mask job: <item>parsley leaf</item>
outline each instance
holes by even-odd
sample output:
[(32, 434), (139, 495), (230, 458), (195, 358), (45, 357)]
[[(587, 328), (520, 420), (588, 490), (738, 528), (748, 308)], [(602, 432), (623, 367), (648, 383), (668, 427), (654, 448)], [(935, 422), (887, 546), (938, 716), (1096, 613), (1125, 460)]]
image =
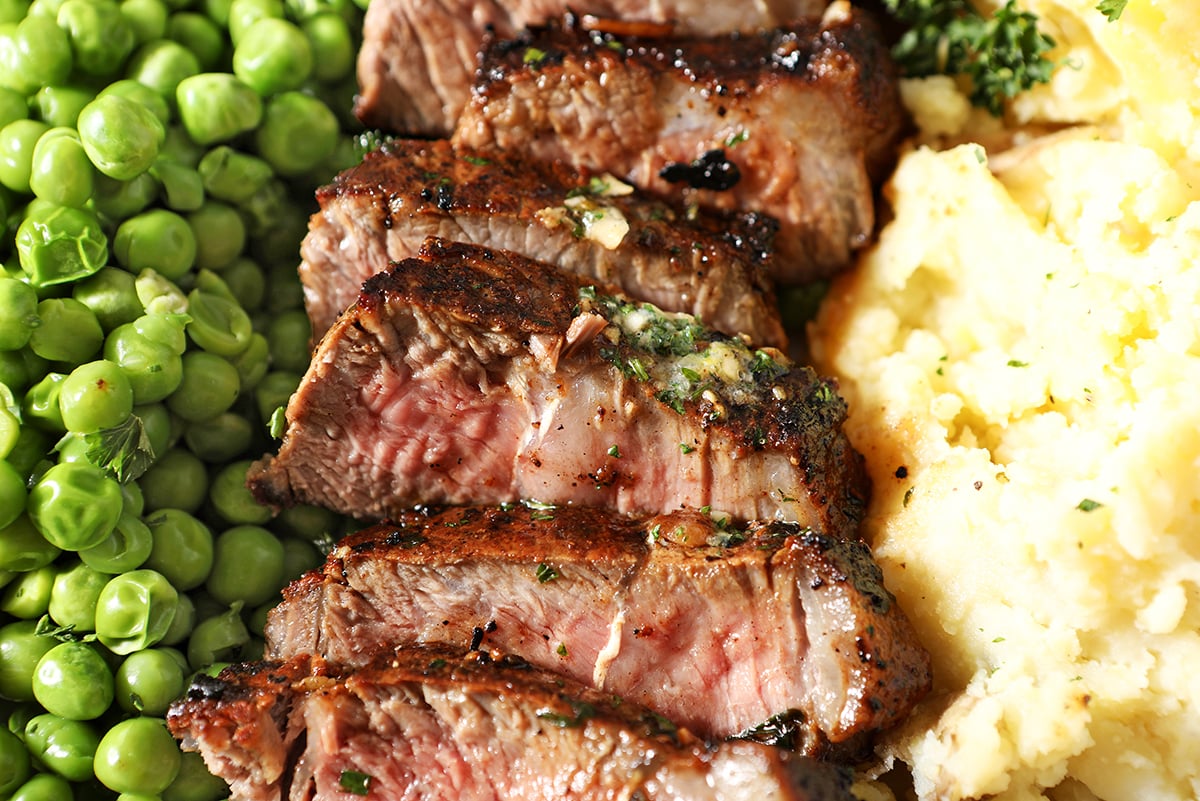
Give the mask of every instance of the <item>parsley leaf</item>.
[(88, 461), (111, 475), (123, 485), (139, 478), (154, 462), (155, 454), (141, 418), (131, 414), (127, 420), (115, 426), (84, 435), (86, 449), (85, 454)]
[(1127, 0), (1101, 0), (1095, 8), (1106, 17), (1109, 22), (1114, 22), (1118, 20), (1123, 12), (1127, 4)]

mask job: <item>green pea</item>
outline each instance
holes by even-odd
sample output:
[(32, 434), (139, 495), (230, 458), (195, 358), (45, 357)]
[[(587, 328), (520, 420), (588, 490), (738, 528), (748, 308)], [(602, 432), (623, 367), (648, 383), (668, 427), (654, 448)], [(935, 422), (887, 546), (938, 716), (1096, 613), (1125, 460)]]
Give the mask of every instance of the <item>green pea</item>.
[(38, 621), (30, 619), (9, 623), (0, 628), (0, 695), (12, 701), (25, 702), (33, 700), (33, 678), (38, 662), (50, 650), (59, 643), (52, 637), (38, 634)]
[(117, 327), (105, 339), (104, 352), (105, 359), (118, 365), (130, 384), (134, 402), (140, 404), (151, 403), (163, 400), (178, 388), (183, 376), (183, 363), (178, 350), (154, 335), (159, 332), (152, 328), (143, 334), (136, 321)]
[(183, 753), (178, 775), (169, 787), (161, 793), (161, 801), (216, 801), (229, 797), (229, 789), (224, 780), (212, 774), (208, 769), (199, 753), (188, 751)]
[(51, 773), (35, 773), (28, 781), (22, 784), (12, 796), (8, 797), (8, 801), (73, 801), (74, 797), (70, 783), (60, 776), (56, 776)]
[(74, 56), (75, 66), (92, 76), (110, 76), (118, 71), (132, 52), (137, 40), (134, 30), (116, 2), (109, 0), (66, 0), (57, 13), (57, 24), (67, 32)]
[(241, 152), (229, 146), (224, 145), (211, 149), (201, 160), (198, 167), (206, 192), (214, 198), (236, 204), (249, 200), (273, 175), (270, 165), (261, 159)]
[(10, 32), (0, 33), (0, 84), (13, 89), (27, 96), (32, 95), (42, 86), (65, 83), (72, 67), (72, 50), (66, 33), (58, 26), (53, 18), (31, 15), (20, 22)]
[(294, 372), (280, 371), (275, 371), (267, 374), (255, 389), (254, 394), (261, 421), (266, 421), (270, 420), (276, 408), (286, 406), (291, 396), (299, 386), (302, 376)]
[(165, 576), (151, 569), (142, 568), (112, 577), (100, 592), (95, 615), (95, 627), (99, 641), (115, 653), (125, 655), (158, 643), (167, 632), (177, 608), (178, 593)]
[[(0, 599), (0, 610), (16, 618), (32, 621), (47, 613), (52, 589), (58, 570), (49, 564), (37, 569), (17, 574), (17, 578), (6, 586)], [(0, 685), (0, 695), (6, 695), (4, 689)], [(31, 664), (29, 674), (33, 675)], [(47, 649), (53, 642), (47, 644)], [(16, 700), (29, 700), (29, 698)]]
[(97, 748), (94, 767), (96, 778), (109, 788), (120, 793), (136, 793), (154, 796), (166, 789), (175, 778), (179, 770), (181, 757), (179, 747), (161, 719), (150, 717), (138, 717), (118, 722), (103, 736)]
[(192, 268), (195, 261), (197, 248), (195, 236), (186, 219), (175, 213), (164, 209), (152, 209), (127, 220), (118, 227), (113, 244), (113, 252), (119, 262), (130, 271), (137, 272), (151, 268), (172, 281), (181, 278)]
[(165, 714), (170, 704), (181, 695), (186, 688), (186, 680), (184, 669), (176, 658), (163, 649), (150, 648), (130, 653), (121, 664), (115, 675), (115, 699), (122, 709), (140, 714), (156, 716)]
[(94, 274), (104, 266), (108, 257), (108, 242), (97, 218), (90, 211), (54, 204), (47, 204), (36, 208), (31, 207), (17, 229), (16, 244), (20, 265), (34, 287), (39, 288), (76, 281)]
[(148, 516), (145, 521), (151, 529), (153, 536), (153, 549), (144, 566), (162, 573), (176, 589), (182, 592), (194, 589), (204, 583), (211, 569), (213, 561), (213, 537), (208, 527), (197, 518), (180, 509), (159, 509)]
[[(39, 774), (48, 778), (81, 782), (92, 778), (94, 756), (100, 739), (91, 725), (85, 722), (66, 718), (52, 714), (42, 714), (32, 718), (25, 724), (24, 739), (33, 757), (57, 775)], [(47, 801), (52, 797), (56, 801), (60, 796), (39, 796), (29, 796), (29, 801)], [(64, 800), (69, 801), (72, 797), (69, 787)]]
[(67, 627), (79, 632), (89, 632), (94, 630), (96, 610), (99, 595), (111, 576), (95, 570), (80, 562), (59, 571), (53, 582), (48, 609), (49, 616), (60, 626)]
[(224, 203), (209, 201), (200, 209), (188, 215), (188, 221), (193, 230), (197, 244), (196, 269), (219, 270), (240, 256), (245, 246), (246, 232), (242, 218), (234, 208)]
[(29, 753), (23, 741), (14, 734), (6, 729), (0, 729), (0, 796), (6, 797), (16, 790), (28, 779), (31, 772), (31, 766)]
[(322, 565), (324, 561), (322, 554), (311, 542), (293, 537), (282, 540), (284, 547), (283, 570), (283, 580), (281, 586)]
[(69, 641), (57, 645), (42, 656), (35, 669), (32, 686), (35, 698), (49, 713), (71, 720), (90, 720), (102, 715), (113, 701), (114, 685), (112, 672), (102, 656), (92, 645), (83, 642)]
[(242, 391), (248, 391), (255, 390), (260, 382), (267, 374), (270, 366), (269, 361), (269, 348), (266, 338), (262, 334), (253, 333), (247, 348), (240, 354), (231, 360), (239, 375)]
[(228, 28), (231, 40), (235, 47), (239, 44), (243, 35), (254, 23), (264, 18), (285, 18), (285, 11), (282, 0), (232, 0), (228, 13)]
[(0, 528), (10, 525), (24, 512), (27, 493), (24, 478), (9, 462), (0, 459)]
[(72, 297), (86, 306), (94, 313), (103, 330), (109, 332), (119, 326), (132, 322), (145, 312), (136, 292), (134, 276), (124, 270), (114, 267), (105, 267), (88, 279), (75, 283), (72, 287)]
[(61, 553), (61, 549), (49, 542), (34, 524), (27, 513), (19, 517), (10, 525), (0, 530), (0, 569), (21, 572), (32, 571), (48, 565)]
[(127, 69), (127, 76), (153, 88), (172, 105), (174, 106), (177, 88), (182, 81), (201, 72), (201, 68), (196, 56), (180, 43), (165, 38), (142, 45), (134, 55)]
[(107, 574), (116, 574), (134, 570), (141, 566), (149, 557), (153, 546), (153, 539), (149, 527), (137, 516), (128, 512), (123, 512), (112, 532), (106, 539), (93, 547), (81, 550), (78, 555), (85, 564), (97, 571)]
[(177, 447), (164, 452), (149, 470), (139, 479), (148, 509), (154, 510), (174, 508), (194, 512), (200, 508), (207, 496), (208, 482), (206, 467), (200, 459), (185, 449)]
[(314, 168), (335, 151), (340, 131), (338, 120), (326, 105), (318, 99), (304, 93), (292, 91), (276, 95), (267, 102), (262, 122), (255, 135), (258, 152), (279, 174), (286, 176), (300, 175)]
[(264, 272), (252, 259), (240, 257), (221, 269), (222, 278), (243, 309), (249, 311), (257, 309), (262, 305), (266, 289), (266, 281)]
[(123, 220), (145, 209), (158, 196), (159, 184), (151, 173), (147, 171), (128, 181), (117, 180), (101, 174), (96, 176), (93, 204), (96, 212), (107, 220), (114, 221)]
[[(197, 617), (194, 603), (186, 593), (179, 593), (176, 611), (169, 628), (160, 641), (161, 646), (172, 646), (182, 643), (187, 639), (194, 627)], [(178, 654), (182, 670), (190, 672), (186, 657), (173, 649), (164, 649)]]
[(68, 365), (78, 365), (89, 359), (98, 352), (103, 342), (103, 331), (94, 313), (82, 303), (72, 298), (49, 298), (38, 303), (37, 313), (42, 323), (31, 331), (29, 346), (35, 354), (47, 360)]
[(73, 801), (73, 794), (71, 786), (67, 781), (56, 775), (44, 773), (36, 773), (12, 794), (8, 801)]
[(26, 283), (12, 278), (0, 277), (0, 350), (14, 350), (22, 348), (28, 343), (31, 333), (40, 323), (37, 311), (38, 300), (36, 291)]
[(12, 122), (28, 118), (28, 106), (24, 95), (8, 87), (0, 86), (0, 131)]
[(79, 135), (89, 158), (100, 172), (117, 180), (128, 181), (145, 172), (153, 164), (165, 136), (164, 126), (151, 110), (140, 103), (118, 94), (100, 95), (80, 112), (78, 123)]
[(252, 523), (259, 524), (268, 522), (273, 515), (271, 510), (257, 502), (246, 486), (246, 473), (252, 462), (246, 460), (226, 464), (214, 477), (210, 490), (210, 502), (223, 519), (231, 523)]
[(315, 542), (329, 536), (338, 528), (339, 522), (336, 514), (322, 507), (309, 505), (297, 505), (281, 511), (275, 520), (277, 529), (287, 534), (289, 539), (301, 538), (310, 542)]
[(236, 301), (213, 293), (195, 289), (189, 295), (189, 313), (192, 319), (187, 328), (188, 334), (194, 342), (206, 351), (225, 357), (235, 357), (248, 347), (253, 330), (249, 317)]
[[(59, 128), (47, 131), (40, 139), (34, 150), (29, 181), (30, 188), (34, 195), (53, 204), (78, 208), (83, 207), (90, 199), (93, 192), (95, 171), (81, 143), (72, 130), (70, 135), (56, 135), (57, 131), (68, 130)], [(77, 3), (86, 0), (72, 0)]]
[(197, 170), (190, 166), (176, 162), (169, 158), (160, 156), (151, 170), (162, 186), (164, 203), (168, 208), (178, 211), (195, 211), (202, 207), (205, 200), (205, 192), (202, 179)]
[(272, 363), (280, 369), (303, 373), (308, 368), (311, 356), (309, 346), (312, 336), (311, 324), (307, 315), (303, 310), (297, 309), (278, 315), (271, 320), (266, 333), (270, 349)]
[(183, 79), (177, 87), (176, 98), (180, 118), (190, 137), (199, 144), (206, 145), (227, 141), (258, 126), (263, 116), (263, 102), (254, 89), (233, 75), (222, 73), (203, 73)]
[(134, 34), (136, 43), (142, 44), (164, 38), (170, 9), (160, 0), (122, 0), (120, 7), (122, 15), (126, 20)]
[(51, 466), (30, 489), (27, 508), (29, 517), (47, 541), (59, 548), (74, 551), (95, 546), (108, 537), (118, 521), (122, 508), (122, 496), (119, 484), (98, 468), (84, 463), (66, 463)]
[(59, 433), (65, 432), (65, 425), (62, 419), (59, 404), (59, 398), (62, 381), (65, 381), (66, 375), (58, 372), (51, 372), (29, 389), (24, 397), (22, 407), (22, 415), (25, 421), (43, 429)]
[(84, 87), (69, 85), (42, 86), (33, 98), (31, 106), (39, 119), (53, 127), (75, 127), (79, 113), (94, 97), (94, 92)]
[(120, 96), (133, 101), (145, 107), (166, 127), (169, 123), (171, 116), (170, 108), (166, 100), (152, 88), (132, 79), (122, 79), (106, 85), (95, 97), (102, 97), (112, 95)]
[(219, 662), (228, 661), (240, 658), (250, 641), (250, 634), (240, 616), (238, 605), (223, 613), (206, 618), (196, 625), (189, 639), (187, 652), (189, 664), (195, 671)]
[(240, 380), (237, 370), (230, 362), (219, 356), (203, 351), (189, 351), (183, 355), (183, 376), (179, 388), (166, 399), (167, 406), (174, 414), (187, 421), (196, 421), (210, 418), (229, 410), (238, 396), (240, 389)]
[(88, 433), (115, 426), (127, 420), (132, 412), (134, 399), (132, 385), (119, 364), (105, 359), (101, 359), (78, 366), (65, 379), (60, 390), (59, 403), (63, 421), (68, 431)]
[(257, 20), (243, 33), (234, 50), (232, 65), (234, 74), (261, 95), (266, 96), (300, 88), (308, 78), (313, 68), (313, 56), (310, 42), (301, 29), (285, 19), (267, 17)]
[(30, 192), (29, 184), (34, 150), (41, 135), (50, 128), (45, 122), (29, 119), (18, 119), (4, 126), (0, 131), (0, 185), (18, 193), (25, 194)]
[(346, 77), (352, 73), (355, 61), (356, 48), (353, 37), (345, 19), (338, 13), (320, 13), (305, 19), (301, 26), (313, 52), (313, 76), (318, 80), (327, 82)]
[(226, 45), (224, 31), (204, 14), (187, 11), (174, 13), (168, 20), (166, 37), (183, 45), (196, 56), (202, 70), (209, 71), (219, 68), (225, 56)]
[(242, 415), (231, 411), (209, 419), (188, 424), (184, 432), (184, 440), (189, 450), (203, 461), (210, 463), (225, 463), (237, 458), (248, 450), (254, 440), (255, 431), (253, 425)]
[[(134, 412), (143, 422), (144, 429), (151, 445), (151, 449), (156, 456), (166, 453), (176, 440), (176, 434), (170, 413), (162, 403), (150, 403), (135, 406)], [(144, 503), (144, 492), (141, 496)], [(125, 485), (126, 489), (131, 485)]]
[[(8, 406), (0, 407), (0, 459), (6, 459), (12, 451), (16, 448), (20, 441), (21, 422), (18, 416), (19, 410), (15, 411)], [(0, 499), (0, 509), (7, 507), (5, 505), (13, 500), (13, 495), (7, 491)], [(10, 355), (10, 352), (0, 352), (0, 357)], [(0, 512), (0, 519), (3, 519), (3, 512)], [(19, 477), (22, 472), (18, 471)]]

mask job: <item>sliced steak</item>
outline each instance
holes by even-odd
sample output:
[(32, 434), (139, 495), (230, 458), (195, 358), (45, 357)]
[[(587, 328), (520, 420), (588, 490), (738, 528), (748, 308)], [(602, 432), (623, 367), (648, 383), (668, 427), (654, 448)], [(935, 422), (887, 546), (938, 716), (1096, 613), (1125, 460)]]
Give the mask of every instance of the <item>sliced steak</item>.
[(413, 513), (347, 537), (332, 551), (323, 569), (306, 575), (285, 589), (285, 600), (267, 616), (267, 656), (282, 659), (313, 653), (340, 664), (365, 665), (380, 649), (402, 644), (434, 642), (494, 647), (647, 707), (707, 737), (730, 737), (774, 720), (775, 730), (792, 734), (792, 746), (811, 754), (898, 722), (930, 688), (929, 658), (886, 588), (865, 544), (834, 539), (790, 523), (756, 522), (744, 528), (730, 527), (697, 510), (639, 519), (582, 507), (515, 507), (468, 507)]
[(786, 348), (786, 339), (765, 265), (775, 222), (758, 218), (726, 220), (703, 215), (688, 220), (687, 215), (610, 177), (582, 175), (566, 167), (505, 154), (482, 155), (469, 150), (456, 151), (445, 141), (398, 140), (384, 145), (317, 193), (320, 209), (311, 219), (309, 232), (302, 244), (300, 274), (315, 332), (319, 335), (356, 299), (363, 282), (390, 262), (416, 256), (428, 235), (515, 251), (603, 283), (618, 285), (630, 295), (672, 311), (689, 311), (725, 333), (745, 333), (757, 344)]
[(493, 39), (485, 49), (476, 92), (461, 116), (454, 140), (470, 147), (520, 148), (540, 159), (564, 161), (578, 168), (605, 169), (638, 186), (714, 210), (757, 210), (780, 220), (773, 267), (779, 279), (790, 282), (814, 278), (845, 266), (874, 230), (874, 187), (891, 161), (904, 119), (894, 70), (884, 41), (866, 13), (838, 2), (823, 17), (753, 34), (661, 38), (619, 35), (587, 28), (573, 20), (532, 30), (512, 39)]
[(772, 349), (757, 350), (703, 326), (690, 316), (662, 312), (510, 252), (432, 240), (423, 259), (408, 259), (369, 279), (357, 301), (326, 334), (287, 409), (285, 434), (277, 455), (260, 460), (249, 472), (249, 486), (268, 505), (317, 504), (363, 519), (390, 518), (419, 503), (500, 503), (532, 498), (555, 504), (604, 505), (623, 512), (654, 513), (704, 505), (739, 519), (792, 519), (838, 537), (856, 537), (869, 487), (861, 458), (841, 431), (846, 408), (833, 385)]
[(677, 0), (649, 3), (636, 0), (460, 0), (372, 0), (364, 22), (364, 38), (358, 59), (359, 92), (354, 111), (370, 127), (415, 134), (443, 136), (452, 132), (459, 112), (468, 100), (480, 47), (489, 28), (502, 37), (511, 37), (524, 28), (558, 18), (570, 7), (577, 13), (624, 20), (617, 28), (637, 27), (636, 22), (672, 23), (682, 32), (712, 32), (747, 31), (781, 24), (799, 17), (820, 14), (828, 0), (788, 0), (704, 2)]
[(847, 779), (833, 767), (759, 743), (739, 742), (710, 745), (644, 709), (498, 654), (437, 648), (400, 649), (370, 666), (347, 672), (310, 659), (240, 665), (224, 669), (217, 677), (197, 676), (187, 695), (169, 710), (168, 725), (186, 748), (199, 751), (212, 771), (226, 780), (238, 801), (320, 801), (361, 796), (382, 801), (417, 799), (453, 801), (668, 800), (852, 801)]

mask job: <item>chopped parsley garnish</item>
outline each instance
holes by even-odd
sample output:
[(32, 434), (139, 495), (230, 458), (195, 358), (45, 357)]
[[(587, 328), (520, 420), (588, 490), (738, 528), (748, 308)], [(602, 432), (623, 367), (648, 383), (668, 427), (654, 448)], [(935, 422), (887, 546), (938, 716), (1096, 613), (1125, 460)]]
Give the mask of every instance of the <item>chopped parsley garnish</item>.
[[(1048, 82), (1056, 66), (1045, 54), (1055, 46), (1055, 40), (1038, 30), (1038, 16), (1018, 8), (1015, 0), (1010, 0), (990, 16), (984, 16), (965, 0), (883, 0), (886, 10), (906, 28), (891, 52), (906, 75), (916, 77), (943, 74), (968, 76), (972, 81), (971, 102), (997, 116), (1002, 114), (1005, 101), (1038, 84)], [(1102, 0), (1100, 9), (1111, 19), (1115, 19), (1105, 7), (1125, 4), (1122, 0)]]
[(1109, 22), (1114, 22), (1118, 20), (1122, 14), (1127, 4), (1127, 0), (1101, 0), (1095, 8), (1106, 17)]
[(560, 642), (556, 649), (556, 653), (561, 657), (566, 657), (568, 654), (568, 650), (565, 643)]
[(365, 796), (369, 794), (371, 785), (373, 781), (373, 777), (369, 774), (353, 770), (343, 770), (340, 775), (339, 780), (339, 785), (341, 789), (354, 795)]
[(686, 443), (680, 443), (680, 449), (683, 454), (688, 454), (692, 453), (695, 449), (694, 447)]
[(729, 137), (728, 137), (725, 144), (727, 148), (731, 148), (739, 144), (748, 140), (750, 135), (746, 129), (741, 129)]
[(1086, 512), (1091, 512), (1103, 506), (1102, 503), (1091, 499), (1085, 498), (1079, 502), (1076, 508), (1081, 511)]
[(485, 158), (471, 155), (462, 156), (464, 161), (475, 166), (486, 166), (492, 163), (490, 160)]
[(553, 581), (559, 577), (559, 574), (555, 568), (545, 563), (539, 563), (535, 570), (535, 576), (539, 583), (545, 583)]
[(573, 700), (569, 702), (573, 714), (567, 715), (547, 709), (542, 710), (537, 713), (538, 718), (549, 722), (561, 728), (573, 728), (579, 726), (589, 719), (595, 716), (596, 710), (590, 703)]
[(1011, 359), (1007, 362), (1007, 366), (1012, 367), (1020, 368), (1029, 366), (1029, 363), (1021, 360), (1015, 359)]
[(614, 444), (608, 448), (607, 453), (610, 456), (614, 458), (620, 458), (621, 455), (619, 449), (618, 445)]
[(522, 61), (524, 64), (536, 67), (541, 65), (547, 59), (548, 55), (545, 51), (535, 47), (528, 47), (523, 54)]

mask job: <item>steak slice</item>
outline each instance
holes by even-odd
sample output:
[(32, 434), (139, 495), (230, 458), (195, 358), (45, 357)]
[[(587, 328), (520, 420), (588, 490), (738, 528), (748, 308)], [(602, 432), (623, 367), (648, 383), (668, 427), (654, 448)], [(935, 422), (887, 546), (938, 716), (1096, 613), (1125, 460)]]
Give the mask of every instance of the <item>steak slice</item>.
[(674, 23), (680, 32), (712, 32), (747, 31), (780, 24), (799, 17), (820, 14), (828, 0), (790, 0), (706, 2), (675, 0), (648, 3), (638, 0), (507, 0), (373, 0), (367, 10), (358, 60), (359, 91), (354, 111), (368, 127), (442, 137), (452, 132), (459, 113), (468, 100), (480, 48), (488, 30), (508, 38), (530, 25), (537, 25), (561, 16), (569, 7), (578, 13), (625, 20), (618, 28), (630, 27), (631, 22)]
[(845, 776), (833, 767), (759, 743), (739, 742), (711, 745), (638, 706), (495, 653), (428, 647), (397, 649), (369, 666), (347, 670), (310, 658), (227, 667), (217, 677), (197, 676), (188, 692), (168, 713), (168, 726), (185, 748), (200, 751), (211, 771), (227, 780), (237, 801), (319, 801), (363, 796), (378, 801), (417, 799), (453, 801), (535, 801), (631, 799), (819, 801), (852, 800)]
[(865, 544), (834, 539), (791, 523), (758, 522), (736, 529), (695, 510), (637, 519), (594, 508), (512, 506), (427, 510), (350, 535), (335, 547), (324, 566), (292, 583), (266, 622), (267, 656), (281, 660), (312, 653), (339, 664), (360, 665), (371, 661), (381, 648), (418, 643), (484, 644), (647, 707), (705, 737), (727, 737), (758, 728), (788, 734), (791, 746), (816, 756), (827, 747), (888, 727), (903, 717), (930, 688), (930, 663), (908, 621), (882, 583), (882, 577)]
[(389, 262), (416, 256), (428, 235), (511, 250), (606, 284), (615, 284), (632, 296), (671, 311), (687, 311), (727, 334), (745, 333), (757, 344), (786, 348), (786, 338), (765, 264), (775, 222), (761, 219), (717, 220), (708, 215), (693, 219), (615, 179), (582, 175), (561, 165), (533, 161), (509, 154), (481, 154), (468, 150), (455, 151), (447, 141), (398, 140), (386, 144), (317, 192), (320, 210), (311, 217), (309, 233), (302, 244), (300, 274), (314, 330), (319, 337), (356, 298), (363, 282)]
[(839, 1), (822, 17), (802, 20), (789, 27), (731, 36), (651, 37), (617, 35), (585, 27), (569, 16), (564, 22), (526, 31), (514, 39), (492, 39), (484, 51), (475, 94), (460, 118), (454, 141), (472, 147), (519, 148), (542, 160), (561, 160), (577, 168), (606, 169), (635, 185), (712, 210), (757, 210), (780, 220), (773, 270), (780, 281), (795, 282), (822, 276), (847, 265), (874, 230), (874, 188), (891, 162), (904, 121), (896, 76), (884, 40), (866, 13)]
[(420, 503), (485, 504), (534, 499), (554, 504), (604, 505), (623, 512), (654, 513), (704, 505), (739, 519), (791, 519), (838, 537), (856, 537), (869, 488), (862, 460), (841, 431), (847, 407), (831, 384), (772, 349), (757, 350), (703, 326), (690, 316), (662, 312), (510, 252), (432, 240), (423, 259), (404, 260), (367, 281), (356, 303), (328, 330), (286, 411), (286, 433), (277, 455), (263, 458), (249, 471), (248, 482), (257, 499), (276, 508), (305, 502), (364, 519), (391, 518)]

